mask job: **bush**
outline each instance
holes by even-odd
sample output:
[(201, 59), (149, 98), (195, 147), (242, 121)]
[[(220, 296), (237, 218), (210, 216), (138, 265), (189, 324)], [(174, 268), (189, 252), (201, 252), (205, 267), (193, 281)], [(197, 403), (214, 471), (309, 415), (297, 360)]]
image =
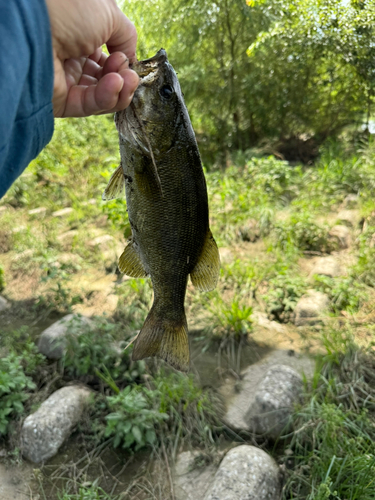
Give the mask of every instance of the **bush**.
[(315, 276), (315, 287), (319, 290), (329, 295), (330, 299), (330, 306), (333, 312), (338, 313), (343, 310), (350, 312), (354, 312), (359, 309), (361, 302), (365, 297), (364, 287), (352, 277), (344, 277), (335, 279), (325, 276)]
[(117, 326), (104, 320), (96, 320), (96, 325), (91, 325), (83, 326), (81, 322), (71, 322), (70, 329), (70, 333), (67, 338), (67, 346), (63, 361), (65, 370), (71, 377), (90, 376), (100, 376), (100, 370), (104, 370), (107, 375), (114, 381), (120, 385), (128, 382), (137, 381), (145, 370), (145, 364), (143, 361), (131, 362), (132, 345), (125, 351), (115, 341), (114, 334), (117, 328)]
[(24, 409), (23, 403), (30, 397), (28, 391), (36, 389), (35, 383), (27, 376), (26, 376), (21, 364), (23, 359), (13, 353), (0, 360), (0, 435), (6, 435), (9, 429), (11, 419), (22, 414)]
[(293, 318), (295, 308), (299, 299), (303, 294), (307, 287), (305, 282), (300, 276), (291, 276), (287, 274), (281, 274), (268, 281), (268, 289), (265, 295), (262, 297), (266, 304), (266, 310), (271, 320), (275, 320), (284, 323), (291, 322)]
[(108, 406), (113, 412), (106, 416), (106, 425), (105, 436), (114, 438), (113, 445), (115, 448), (121, 445), (124, 448), (133, 448), (137, 450), (147, 445), (153, 445), (156, 440), (155, 426), (168, 418), (168, 415), (159, 412), (155, 407), (155, 399), (158, 398), (158, 392), (149, 390), (140, 386), (128, 386), (117, 395), (107, 398)]
[(276, 244), (284, 250), (287, 250), (289, 246), (294, 246), (303, 251), (307, 251), (330, 252), (337, 248), (337, 243), (330, 239), (328, 233), (328, 227), (323, 227), (315, 223), (313, 217), (309, 214), (305, 212), (300, 214), (293, 214), (287, 221), (276, 223), (273, 229), (274, 236), (276, 237), (277, 242)]

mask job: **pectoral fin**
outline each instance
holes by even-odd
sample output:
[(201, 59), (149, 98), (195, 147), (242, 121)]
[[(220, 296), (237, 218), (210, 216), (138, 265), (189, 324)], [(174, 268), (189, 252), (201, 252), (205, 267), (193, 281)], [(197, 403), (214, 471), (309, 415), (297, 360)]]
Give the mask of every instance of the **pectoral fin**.
[(208, 291), (212, 290), (216, 287), (219, 276), (220, 268), (220, 258), (218, 248), (216, 243), (210, 230), (208, 230), (203, 248), (199, 259), (194, 269), (190, 274), (193, 285), (202, 291)]
[(125, 180), (121, 162), (117, 168), (112, 175), (106, 188), (102, 195), (102, 200), (111, 200), (123, 196), (124, 193)]
[(144, 268), (143, 264), (132, 240), (129, 243), (120, 257), (118, 265), (120, 272), (134, 278), (143, 278), (148, 276), (148, 274)]

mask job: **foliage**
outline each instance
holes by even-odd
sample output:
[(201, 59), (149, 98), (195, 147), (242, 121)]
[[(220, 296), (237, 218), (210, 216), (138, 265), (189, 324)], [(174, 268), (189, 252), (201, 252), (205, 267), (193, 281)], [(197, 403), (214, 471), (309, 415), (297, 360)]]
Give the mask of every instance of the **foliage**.
[(83, 325), (81, 320), (73, 318), (69, 325), (69, 334), (67, 337), (67, 346), (63, 361), (65, 372), (73, 377), (82, 376), (100, 376), (101, 371), (104, 371), (104, 377), (108, 376), (119, 385), (139, 380), (145, 369), (145, 365), (143, 361), (131, 362), (131, 355), (132, 349), (131, 345), (127, 350), (122, 350), (126, 343), (125, 340), (121, 345), (115, 342), (115, 334), (118, 327), (115, 325), (103, 319), (96, 319), (95, 322), (88, 325)]
[(239, 340), (242, 337), (246, 337), (251, 328), (253, 308), (242, 302), (238, 299), (235, 299), (229, 302), (225, 301), (219, 294), (213, 292), (207, 301), (207, 309), (212, 313), (212, 318), (210, 328), (214, 337), (223, 338), (231, 338)]
[(4, 271), (1, 265), (0, 268), (0, 292), (5, 288), (5, 284)]
[(258, 0), (245, 2), (238, 0), (187, 0), (154, 0), (150, 3), (124, 0), (123, 11), (135, 21), (139, 32), (139, 58), (149, 57), (162, 46), (167, 49), (171, 61), (177, 70), (205, 161), (219, 160), (224, 166), (228, 158), (226, 151), (246, 150), (267, 140), (276, 144), (268, 147), (268, 151), (278, 150), (290, 159), (297, 159), (307, 162), (319, 152), (317, 146), (330, 137), (336, 137), (346, 127), (359, 128), (363, 119), (368, 124), (372, 108), (375, 84), (372, 40), (374, 36), (375, 9), (371, 0), (346, 2), (338, 0), (323, 0), (313, 3), (303, 0)]
[(372, 499), (375, 494), (375, 488), (372, 479), (375, 469), (375, 460), (373, 444), (375, 429), (373, 421), (373, 411), (375, 407), (375, 361), (373, 352), (358, 347), (347, 329), (329, 331), (324, 342), (328, 353), (317, 364), (311, 390), (307, 392), (304, 405), (296, 409), (293, 419), (295, 429), (288, 447), (289, 453), (285, 459), (292, 468), (288, 473), (283, 499), (328, 499), (335, 498)]
[(170, 446), (174, 455), (183, 442), (187, 441), (191, 445), (208, 447), (212, 445), (214, 434), (222, 429), (222, 423), (223, 405), (218, 395), (210, 390), (200, 388), (193, 376), (189, 376), (179, 373), (166, 373), (162, 371), (155, 376), (153, 384), (159, 396), (159, 411), (168, 414), (169, 418), (160, 429), (164, 439)]
[(330, 239), (328, 233), (328, 228), (317, 224), (311, 214), (306, 211), (301, 213), (294, 213), (285, 221), (276, 222), (273, 230), (273, 234), (276, 239), (277, 245), (285, 250), (292, 245), (303, 251), (309, 251), (330, 252), (336, 248), (336, 242)]
[(153, 408), (153, 402), (158, 396), (157, 391), (151, 391), (141, 386), (128, 386), (118, 394), (107, 398), (109, 408), (113, 411), (106, 417), (107, 423), (105, 433), (106, 438), (110, 436), (114, 438), (113, 445), (116, 449), (120, 444), (123, 448), (133, 448), (137, 450), (147, 445), (153, 445), (156, 440), (155, 425), (167, 419), (169, 416)]
[(101, 488), (97, 484), (97, 480), (90, 486), (85, 485), (81, 485), (78, 489), (78, 493), (69, 493), (65, 491), (59, 494), (59, 500), (116, 500), (120, 500), (118, 496), (109, 495)]
[(31, 379), (26, 374), (21, 364), (22, 358), (12, 353), (0, 360), (0, 435), (6, 435), (9, 429), (10, 420), (22, 414), (24, 409), (23, 404), (29, 397), (28, 391), (35, 389), (35, 385)]
[(325, 276), (319, 276), (315, 276), (315, 287), (326, 294), (330, 297), (330, 306), (334, 313), (338, 313), (343, 310), (350, 312), (354, 312), (357, 311), (365, 297), (364, 287), (355, 280), (352, 276), (339, 278), (332, 278)]
[(262, 297), (266, 304), (267, 312), (271, 320), (272, 319), (284, 323), (291, 322), (293, 318), (293, 313), (299, 299), (306, 290), (307, 286), (304, 280), (299, 276), (288, 274), (280, 274), (268, 281), (268, 290)]

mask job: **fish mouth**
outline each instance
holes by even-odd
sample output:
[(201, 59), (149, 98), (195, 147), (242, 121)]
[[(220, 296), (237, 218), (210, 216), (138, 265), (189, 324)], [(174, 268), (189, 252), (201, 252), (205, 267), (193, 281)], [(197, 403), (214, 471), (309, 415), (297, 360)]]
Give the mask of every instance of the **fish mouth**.
[(156, 55), (148, 59), (141, 61), (137, 61), (130, 66), (131, 69), (137, 73), (141, 80), (140, 84), (143, 84), (142, 80), (147, 77), (152, 73), (155, 73), (158, 69), (160, 65), (168, 61), (167, 52), (163, 48), (158, 51)]

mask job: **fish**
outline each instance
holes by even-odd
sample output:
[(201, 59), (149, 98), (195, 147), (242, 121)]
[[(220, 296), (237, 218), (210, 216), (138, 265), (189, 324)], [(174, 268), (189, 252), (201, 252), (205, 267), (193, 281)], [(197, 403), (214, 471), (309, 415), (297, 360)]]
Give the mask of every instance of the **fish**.
[(210, 291), (216, 287), (220, 270), (220, 260), (218, 248), (209, 226), (209, 213), (207, 189), (198, 146), (176, 73), (169, 61), (165, 49), (160, 49), (154, 57), (133, 63), (132, 68), (139, 76), (140, 82), (129, 107), (115, 114), (115, 122), (118, 133), (121, 161), (119, 166), (113, 174), (103, 194), (103, 199), (112, 199), (121, 195), (125, 191), (131, 236), (118, 264), (120, 272), (134, 278), (150, 277), (154, 293), (153, 304), (135, 341), (132, 356), (133, 361), (151, 357), (159, 357), (179, 371), (185, 372), (189, 370), (190, 358), (187, 322), (184, 305), (188, 277), (199, 291)]

